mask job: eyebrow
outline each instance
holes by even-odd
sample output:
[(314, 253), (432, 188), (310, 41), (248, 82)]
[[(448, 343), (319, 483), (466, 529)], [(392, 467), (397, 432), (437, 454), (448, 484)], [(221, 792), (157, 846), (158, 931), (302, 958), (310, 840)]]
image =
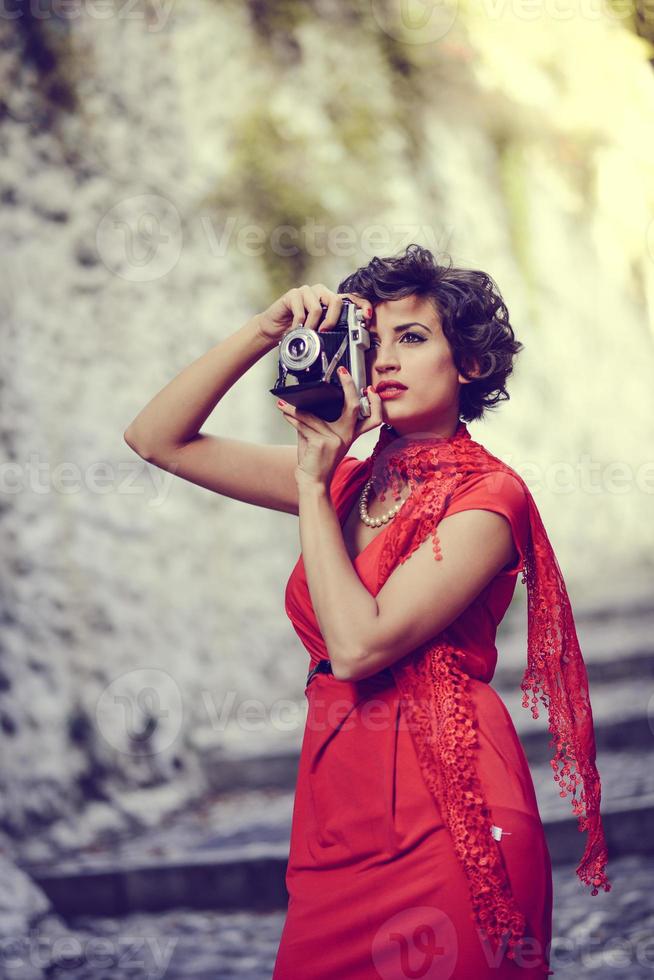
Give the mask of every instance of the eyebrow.
[[(418, 326), (422, 327), (428, 331), (428, 332), (432, 333), (431, 329), (425, 325), (416, 321), (411, 322), (399, 325), (393, 328), (394, 333), (397, 333), (410, 327), (414, 326)], [(376, 332), (376, 328), (368, 328), (371, 333)]]

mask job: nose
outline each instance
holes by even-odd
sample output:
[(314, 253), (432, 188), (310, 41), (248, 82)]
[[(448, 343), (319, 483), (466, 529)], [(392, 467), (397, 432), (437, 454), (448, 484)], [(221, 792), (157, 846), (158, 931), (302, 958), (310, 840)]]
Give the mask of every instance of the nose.
[(374, 370), (381, 374), (391, 371), (397, 370), (399, 366), (399, 361), (395, 347), (392, 342), (385, 344), (382, 342), (377, 344), (373, 352), (373, 362)]

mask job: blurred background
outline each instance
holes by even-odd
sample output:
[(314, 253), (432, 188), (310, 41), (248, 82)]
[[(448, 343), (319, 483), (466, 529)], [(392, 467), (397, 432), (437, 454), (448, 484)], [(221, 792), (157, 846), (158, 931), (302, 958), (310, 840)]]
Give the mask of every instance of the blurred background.
[[(0, 12), (0, 197), (2, 373), (2, 633), (0, 655), (0, 977), (270, 977), (287, 905), (284, 878), (298, 754), (303, 731), (308, 657), (284, 613), (284, 587), (299, 552), (298, 519), (214, 495), (140, 460), (122, 440), (126, 425), (173, 376), (292, 286), (323, 281), (331, 287), (375, 255), (393, 255), (414, 241), (464, 267), (484, 269), (497, 281), (523, 349), (509, 383), (510, 397), (470, 433), (523, 475), (534, 495), (566, 579), (590, 678), (613, 890), (591, 898), (574, 874), (584, 841), (552, 778), (546, 717), (534, 721), (519, 701), (526, 650), (525, 587), (520, 581), (498, 638), (499, 662), (493, 683), (511, 712), (529, 758), (555, 867), (555, 922), (552, 962), (557, 977), (652, 976), (654, 778), (652, 772), (654, 630), (654, 15), (646, 1), (401, 0), (14, 0)], [(268, 391), (277, 376), (277, 354), (270, 352), (229, 391), (203, 430), (260, 442), (293, 443)], [(369, 432), (351, 450), (365, 459), (378, 436)]]

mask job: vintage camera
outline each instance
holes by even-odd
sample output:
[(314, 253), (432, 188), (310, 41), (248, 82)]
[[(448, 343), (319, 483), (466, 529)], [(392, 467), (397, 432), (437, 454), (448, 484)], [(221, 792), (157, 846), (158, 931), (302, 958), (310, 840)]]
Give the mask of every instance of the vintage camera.
[[(307, 410), (326, 421), (334, 421), (340, 417), (344, 403), (344, 391), (335, 369), (344, 364), (352, 376), (360, 399), (359, 420), (371, 415), (370, 403), (364, 392), (367, 385), (365, 355), (370, 346), (370, 336), (365, 326), (364, 313), (350, 300), (344, 297), (338, 323), (324, 332), (299, 326), (288, 331), (279, 342), (279, 374), (275, 386), (269, 390), (274, 395), (303, 410)], [(319, 326), (327, 310), (325, 305), (321, 304), (323, 310)]]

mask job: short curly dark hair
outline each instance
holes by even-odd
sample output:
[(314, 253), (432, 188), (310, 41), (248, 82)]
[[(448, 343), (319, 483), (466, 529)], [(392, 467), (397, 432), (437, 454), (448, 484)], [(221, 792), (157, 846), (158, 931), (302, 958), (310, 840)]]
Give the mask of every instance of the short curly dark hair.
[(509, 312), (493, 279), (486, 272), (454, 267), (450, 256), (448, 265), (439, 264), (430, 250), (411, 243), (400, 256), (382, 258), (376, 257), (350, 275), (339, 284), (337, 292), (354, 292), (374, 303), (415, 295), (430, 298), (441, 321), (443, 333), (450, 345), (457, 370), (472, 381), (460, 388), (459, 416), (466, 422), (481, 419), (487, 409), (493, 409), (498, 402), (509, 399), (505, 384), (513, 369), (513, 357), (525, 347), (515, 337), (509, 321)]

